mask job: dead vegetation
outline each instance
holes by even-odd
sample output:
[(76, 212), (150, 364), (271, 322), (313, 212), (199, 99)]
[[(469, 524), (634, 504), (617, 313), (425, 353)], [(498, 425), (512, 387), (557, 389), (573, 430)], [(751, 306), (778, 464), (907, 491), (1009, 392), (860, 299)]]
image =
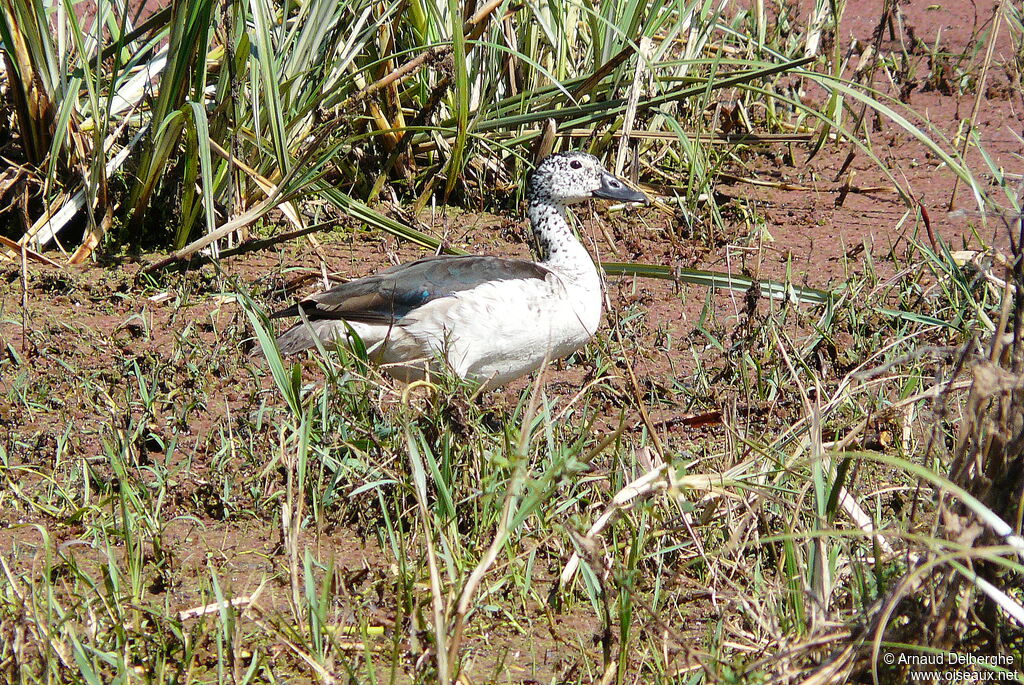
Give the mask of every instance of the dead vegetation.
[[(941, 31), (926, 19), (957, 9), (885, 3), (881, 16), (780, 7), (755, 12), (655, 3), (586, 7), (423, 4), (410, 29), (396, 6), (310, 2), (294, 5), (182, 3), (134, 26), (107, 19), (129, 47), (90, 46), (87, 30), (63, 53), (49, 43), (60, 73), (94, 81), (39, 80), (50, 96), (27, 122), (8, 67), (0, 79), (0, 154), (13, 163), (0, 172), (4, 251), (0, 297), (0, 670), (10, 682), (566, 682), (809, 683), (1023, 678), (1024, 271), (1015, 156), (1022, 146), (1004, 132), (1021, 66), (1020, 10), (1003, 2)], [(432, 248), (508, 254), (520, 248), (515, 195), (530, 158), (554, 147), (591, 147), (660, 198), (642, 214), (579, 212), (584, 235), (606, 264), (610, 310), (596, 343), (532, 383), (481, 396), (447, 378), (409, 389), (385, 380), (355, 352), (314, 354), (295, 362), (276, 357), (261, 314), (328, 277), (353, 277)], [(182, 77), (104, 117), (97, 115), (164, 45), (140, 40), (186, 30), (190, 11), (220, 12), (219, 28), (179, 54)], [(170, 256), (132, 253), (149, 241), (185, 248)], [(95, 47), (109, 72), (85, 72), (81, 54)], [(17, 25), (23, 6), (0, 0), (6, 28)], [(104, 168), (122, 149), (131, 151), (129, 174)], [(223, 240), (243, 224), (253, 233), (234, 248)], [(76, 207), (60, 231), (42, 217)], [(354, 30), (315, 35), (316, 23)], [(57, 148), (66, 158), (33, 163)]]

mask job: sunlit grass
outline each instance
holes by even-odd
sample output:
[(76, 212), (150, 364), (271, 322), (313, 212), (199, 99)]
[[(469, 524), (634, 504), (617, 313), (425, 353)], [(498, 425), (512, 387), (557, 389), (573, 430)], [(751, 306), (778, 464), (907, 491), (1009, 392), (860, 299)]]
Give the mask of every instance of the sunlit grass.
[[(1001, 304), (971, 272), (945, 261), (950, 255), (913, 242), (900, 255), (905, 275), (885, 281), (866, 271), (854, 291), (870, 294), (824, 307), (765, 299), (736, 327), (710, 312), (688, 343), (700, 364), (690, 381), (670, 391), (673, 405), (725, 407), (722, 423), (682, 447), (677, 436), (650, 437), (637, 408), (658, 406), (658, 395), (636, 396), (622, 382), (623, 340), (644, 335), (650, 319), (640, 307), (615, 320), (586, 363), (597, 375), (583, 393), (550, 395), (542, 383), (493, 405), (447, 377), (403, 392), (351, 351), (317, 351), (310, 369), (279, 358), (252, 301), (239, 296), (263, 358), (241, 354), (246, 328), (223, 329), (225, 351), (199, 358), (188, 326), (174, 345), (180, 367), (125, 362), (122, 377), (82, 374), (100, 415), (99, 454), (82, 453), (82, 436), (67, 425), (44, 464), (23, 457), (51, 452), (17, 432), (0, 447), (6, 509), (29, 519), (5, 563), (0, 610), (6, 627), (31, 626), (10, 656), (30, 681), (133, 677), (268, 682), (301, 673), (320, 679), (343, 676), (440, 680), (463, 671), (499, 678), (501, 659), (533, 673), (560, 673), (541, 653), (487, 649), (480, 640), (493, 631), (526, 640), (555, 631), (569, 680), (697, 677), (750, 679), (824, 663), (814, 640), (827, 633), (864, 645), (861, 618), (882, 608), (917, 558), (969, 555), (1020, 573), (1010, 547), (965, 547), (934, 531), (933, 487), (967, 503), (939, 469), (947, 457), (938, 446), (959, 440), (953, 419), (923, 423), (938, 401), (960, 413), (967, 383), (955, 373), (959, 351), (986, 319), (998, 322)], [(214, 555), (183, 576), (186, 551), (166, 538), (184, 528), (200, 532), (221, 522), (254, 525), (281, 545), (243, 584), (229, 581), (238, 568)], [(200, 441), (184, 430), (203, 407), (215, 405), (209, 371), (224, 364), (263, 387)], [(27, 413), (47, 411), (52, 401), (47, 386), (22, 375), (3, 385), (7, 401)], [(362, 570), (318, 547), (342, 529), (362, 531), (372, 563)], [(957, 325), (877, 315), (877, 306), (895, 302)], [(188, 453), (202, 443), (212, 456), (200, 477)], [(750, 656), (781, 645), (792, 650), (784, 663)], [(848, 494), (872, 527), (850, 520)], [(851, 655), (861, 669), (871, 660), (868, 647)], [(579, 558), (578, 571), (559, 579), (574, 552)], [(609, 416), (601, 398), (611, 396), (622, 410)], [(570, 617), (581, 626), (566, 634), (558, 617)], [(686, 656), (700, 643), (701, 668)], [(214, 607), (181, 617), (185, 608)]]
[[(821, 56), (821, 33), (840, 21), (823, 2), (807, 27), (785, 13), (771, 22), (762, 4), (729, 14), (708, 3), (667, 2), (502, 4), (311, 2), (283, 6), (260, 1), (176, 3), (137, 31), (121, 3), (99, 2), (103, 34), (77, 20), (67, 4), (4, 4), (0, 36), (14, 57), (4, 87), (38, 83), (37, 108), (18, 109), (17, 130), (42, 205), (57, 210), (79, 189), (86, 236), (80, 256), (145, 244), (180, 247), (248, 210), (250, 220), (278, 205), (291, 223), (305, 223), (303, 208), (331, 206), (369, 228), (433, 249), (441, 242), (407, 215), (389, 215), (378, 200), (395, 197), (415, 210), (436, 202), (509, 210), (535, 157), (556, 148), (585, 147), (612, 161), (623, 151), (624, 173), (660, 196), (654, 212), (683, 211), (695, 241), (715, 246), (731, 227), (712, 196), (716, 175), (764, 149), (746, 133), (789, 144), (847, 143), (881, 168), (908, 206), (900, 225), (910, 236), (875, 265), (869, 245), (836, 288), (647, 264), (607, 262), (607, 273), (675, 280), (683, 297), (705, 302), (686, 337), (673, 339), (641, 304), (615, 309), (599, 339), (568, 363), (579, 383), (559, 385), (556, 371), (521, 390), (482, 396), (445, 374), (409, 389), (383, 378), (359, 350), (318, 349), (300, 361), (281, 358), (262, 312), (280, 293), (278, 284), (233, 282), (218, 271), (144, 275), (133, 288), (155, 296), (174, 284), (171, 349), (153, 350), (154, 318), (136, 313), (113, 331), (67, 319), (53, 330), (26, 329), (22, 347), (0, 338), (0, 499), (7, 545), (0, 561), (0, 668), (11, 682), (461, 682), (754, 682), (905, 677), (877, 662), (881, 650), (1009, 651), (1020, 671), (1020, 509), (1012, 459), (1019, 434), (1022, 300), (1020, 253), (965, 255), (928, 237), (920, 209), (853, 122), (862, 106), (915, 140), (956, 176), (975, 205), (1020, 211), (1013, 179), (984, 153), (986, 186), (961, 156), (975, 138), (947, 141), (902, 104), (846, 78), (839, 46)], [(668, 384), (630, 379), (649, 339), (677, 365)], [(817, 110), (792, 91), (796, 76), (819, 85), (829, 96)], [(56, 358), (78, 394), (32, 368), (40, 358)], [(154, 93), (128, 87), (144, 69), (161, 71)], [(770, 230), (752, 207), (741, 207), (741, 229)], [(716, 125), (726, 103), (741, 131), (727, 136)], [(25, 321), (8, 309), (0, 313), (6, 332)], [(721, 307), (715, 291), (733, 291), (737, 307)], [(54, 340), (70, 340), (80, 356), (51, 349)], [(1019, 35), (1019, 11), (1006, 4), (1006, 21)], [(131, 149), (123, 167), (105, 169), (120, 149)], [(637, 95), (632, 130), (624, 130), (631, 95)], [(71, 404), (63, 424), (42, 425)], [(103, 348), (110, 363), (85, 358)]]

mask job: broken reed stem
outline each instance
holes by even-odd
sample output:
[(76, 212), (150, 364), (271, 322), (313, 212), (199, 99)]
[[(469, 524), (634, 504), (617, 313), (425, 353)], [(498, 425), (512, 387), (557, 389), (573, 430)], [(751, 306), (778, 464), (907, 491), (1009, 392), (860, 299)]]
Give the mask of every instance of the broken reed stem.
[(27, 247), (27, 243), (19, 243), (0, 234), (0, 246), (7, 248), (8, 252), (0, 252), (0, 261), (4, 261), (10, 259), (17, 259), (20, 261), (23, 251), (28, 258), (34, 261), (63, 269), (63, 265)]
[(219, 257), (222, 259), (242, 254), (271, 248), (288, 241), (332, 228), (338, 225), (339, 221), (332, 219), (326, 221), (283, 233), (265, 239), (251, 238), (246, 240), (234, 247), (221, 251)]
[(622, 135), (619, 139), (614, 168), (614, 174), (621, 177), (627, 151), (629, 146), (639, 99), (647, 73), (647, 68), (653, 45), (652, 39), (644, 35), (640, 41), (633, 81), (627, 97), (627, 106), (624, 116), (622, 128)]
[(166, 257), (144, 268), (140, 273), (147, 274), (158, 271), (203, 249), (213, 242), (251, 223), (276, 206), (276, 201), (280, 195), (281, 186), (277, 185), (268, 197), (243, 214), (223, 224), (219, 228)]
[[(669, 469), (669, 464), (663, 463), (623, 487), (609, 502), (602, 513), (589, 529), (583, 539), (590, 540), (602, 532), (607, 525), (616, 517), (621, 509), (635, 499), (666, 488), (666, 475)], [(561, 572), (557, 586), (558, 590), (564, 590), (575, 575), (581, 561), (580, 553), (575, 550)]]
[[(310, 231), (306, 231), (299, 213), (290, 201), (281, 203), (282, 212), (291, 223), (296, 226), (296, 230), (278, 237), (282, 240), (290, 239), (296, 235), (305, 235), (307, 240), (321, 262), (322, 269), (326, 271), (327, 258), (319, 243)], [(215, 152), (225, 160), (238, 168), (257, 184), (268, 197), (274, 192), (275, 186), (271, 180), (263, 177), (254, 169), (250, 167), (212, 140), (210, 142), (211, 150)], [(217, 257), (224, 256), (225, 252), (218, 251)]]

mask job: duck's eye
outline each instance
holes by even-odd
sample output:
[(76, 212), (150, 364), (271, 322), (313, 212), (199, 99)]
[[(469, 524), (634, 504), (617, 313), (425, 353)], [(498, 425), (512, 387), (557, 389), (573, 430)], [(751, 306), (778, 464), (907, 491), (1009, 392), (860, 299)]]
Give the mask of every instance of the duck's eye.
[(575, 169), (579, 169), (582, 167), (582, 163), (578, 160), (572, 160), (570, 163), (571, 168)]

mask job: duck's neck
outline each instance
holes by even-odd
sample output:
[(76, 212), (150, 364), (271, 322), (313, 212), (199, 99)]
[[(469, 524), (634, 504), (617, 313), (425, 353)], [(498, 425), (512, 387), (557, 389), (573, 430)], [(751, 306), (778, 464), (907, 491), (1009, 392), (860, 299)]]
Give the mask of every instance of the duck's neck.
[(571, 272), (596, 275), (596, 268), (589, 254), (573, 233), (566, 218), (564, 205), (535, 200), (528, 204), (528, 213), (541, 263), (550, 268)]

